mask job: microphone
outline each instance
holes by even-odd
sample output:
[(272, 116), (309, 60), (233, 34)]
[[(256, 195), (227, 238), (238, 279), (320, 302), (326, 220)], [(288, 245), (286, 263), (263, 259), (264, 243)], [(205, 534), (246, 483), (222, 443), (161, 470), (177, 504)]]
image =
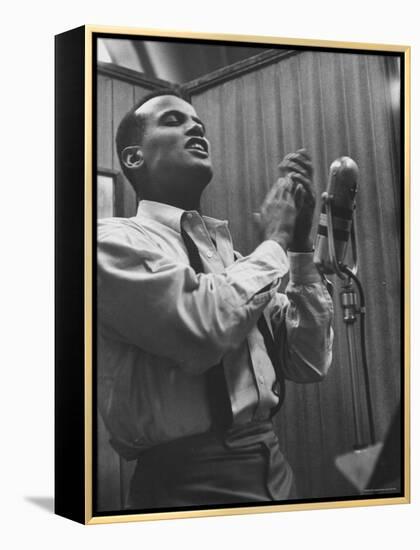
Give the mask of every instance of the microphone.
[[(349, 157), (343, 156), (333, 161), (330, 167), (327, 191), (322, 196), (323, 201), (315, 244), (314, 261), (320, 271), (325, 274), (341, 274), (337, 271), (342, 267), (346, 253), (349, 236), (351, 231), (353, 214), (355, 207), (355, 196), (357, 191), (359, 170), (357, 164)], [(328, 235), (329, 227), (332, 227), (332, 235)]]

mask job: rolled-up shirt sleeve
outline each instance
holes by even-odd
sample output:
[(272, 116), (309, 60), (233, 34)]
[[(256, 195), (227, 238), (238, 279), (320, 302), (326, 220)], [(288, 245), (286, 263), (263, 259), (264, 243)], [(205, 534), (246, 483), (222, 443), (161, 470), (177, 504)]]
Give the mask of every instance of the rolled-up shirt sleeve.
[(333, 307), (331, 298), (313, 262), (313, 253), (289, 253), (290, 265), (290, 280), (286, 290), (286, 294), (277, 294), (270, 309), (270, 314), (273, 331), (285, 377), (290, 380), (303, 383), (320, 381), (324, 378), (331, 364), (332, 356), (333, 332), (332, 324), (333, 318)]
[(259, 316), (275, 294), (281, 279), (289, 269), (289, 261), (281, 247), (272, 241), (263, 242), (253, 253), (235, 262), (220, 273), (196, 274), (189, 264), (164, 253), (141, 228), (134, 230), (112, 224), (99, 227), (97, 264), (98, 276), (98, 316), (109, 337), (137, 346), (150, 353), (171, 359), (182, 368), (193, 374), (199, 374), (220, 361), (226, 352), (239, 346), (255, 324)]

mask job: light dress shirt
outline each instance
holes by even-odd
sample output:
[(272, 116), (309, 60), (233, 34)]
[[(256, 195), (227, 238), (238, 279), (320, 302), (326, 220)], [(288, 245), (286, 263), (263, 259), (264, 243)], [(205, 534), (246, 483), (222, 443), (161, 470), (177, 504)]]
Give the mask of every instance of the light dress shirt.
[[(126, 459), (136, 458), (143, 451), (157, 444), (210, 430), (211, 424), (206, 387), (206, 370), (222, 361), (231, 405), (234, 426), (268, 419), (279, 398), (275, 390), (276, 377), (261, 334), (255, 324), (263, 312), (275, 340), (285, 377), (296, 382), (316, 382), (322, 379), (330, 366), (332, 351), (332, 302), (309, 253), (286, 253), (280, 245), (270, 240), (264, 241), (250, 255), (236, 259), (227, 222), (151, 201), (141, 201), (136, 217), (99, 219), (97, 238), (98, 329), (97, 350), (97, 376), (99, 409), (111, 436), (111, 444)], [(181, 225), (197, 246), (206, 272), (197, 274), (191, 266), (181, 233)], [(284, 295), (278, 291), (281, 280), (290, 269), (290, 280)]]

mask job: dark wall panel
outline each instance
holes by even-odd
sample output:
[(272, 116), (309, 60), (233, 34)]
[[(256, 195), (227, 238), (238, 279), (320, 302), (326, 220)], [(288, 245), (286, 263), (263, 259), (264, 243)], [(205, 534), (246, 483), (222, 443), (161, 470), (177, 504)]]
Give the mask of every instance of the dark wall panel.
[[(151, 91), (153, 84), (148, 87), (125, 80), (117, 72), (113, 77), (108, 69), (105, 75), (98, 71), (97, 80), (97, 158), (98, 168), (121, 172), (121, 177), (116, 182), (122, 187), (114, 193), (121, 198), (119, 208), (119, 215), (126, 217), (134, 216), (136, 210), (136, 198), (133, 189), (122, 173), (115, 148), (115, 133), (122, 118), (129, 109), (143, 96)], [(98, 440), (98, 453), (97, 468), (98, 476), (97, 511), (120, 510), (123, 505), (127, 491), (128, 480), (132, 472), (132, 465), (121, 460), (109, 444), (109, 437), (102, 420), (98, 414), (97, 436)], [(161, 84), (157, 83), (156, 88)]]

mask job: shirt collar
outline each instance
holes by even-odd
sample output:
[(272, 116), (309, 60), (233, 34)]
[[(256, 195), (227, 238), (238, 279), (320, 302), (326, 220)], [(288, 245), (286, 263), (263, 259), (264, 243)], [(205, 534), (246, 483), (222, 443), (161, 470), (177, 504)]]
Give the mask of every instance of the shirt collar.
[(223, 220), (220, 220), (206, 216), (202, 216), (196, 211), (186, 211), (177, 207), (163, 203), (146, 200), (141, 200), (139, 204), (136, 217), (140, 220), (146, 218), (152, 219), (169, 227), (180, 233), (182, 217), (188, 212), (195, 216), (201, 217), (209, 230), (215, 230), (222, 226), (227, 226), (227, 221)]

